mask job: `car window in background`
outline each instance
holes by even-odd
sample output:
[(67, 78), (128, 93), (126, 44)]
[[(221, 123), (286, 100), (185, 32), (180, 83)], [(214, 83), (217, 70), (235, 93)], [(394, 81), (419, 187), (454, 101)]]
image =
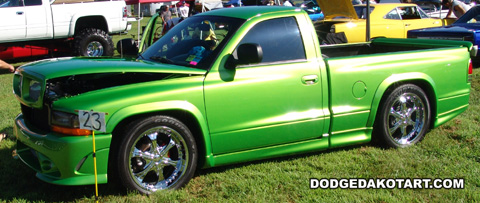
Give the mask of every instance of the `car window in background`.
[(415, 19), (420, 19), (422, 18), (419, 11), (418, 12), (417, 7), (407, 6), (409, 7), (398, 7), (398, 9), (402, 19), (404, 20)]
[[(366, 6), (355, 6), (354, 8), (358, 18), (361, 19), (366, 19), (366, 17), (367, 11)], [(374, 11), (373, 10), (376, 8), (374, 6), (370, 6), (370, 13)]]
[(291, 60), (302, 59), (306, 59), (303, 41), (301, 37), (297, 22), (294, 17), (288, 17), (286, 18), (282, 18), (264, 21), (257, 24), (249, 31), (239, 44), (240, 45), (246, 43), (255, 43), (261, 45), (263, 52), (263, 58), (262, 63), (274, 62)]
[(11, 0), (9, 1), (8, 1), (1, 5), (1, 7), (19, 7), (23, 6), (23, 0)]
[(42, 0), (24, 0), (25, 6), (33, 6), (42, 5)]
[(387, 14), (384, 18), (386, 19), (390, 19), (401, 20), (400, 14), (398, 12), (396, 8), (394, 9), (388, 13)]
[(420, 15), (422, 19), (427, 18), (429, 18), (428, 14), (422, 9), (420, 7), (416, 7), (416, 9)]

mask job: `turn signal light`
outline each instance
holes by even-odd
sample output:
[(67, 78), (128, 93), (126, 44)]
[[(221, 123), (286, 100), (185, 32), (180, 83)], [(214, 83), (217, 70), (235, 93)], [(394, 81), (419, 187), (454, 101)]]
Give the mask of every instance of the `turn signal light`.
[(52, 127), (52, 131), (63, 134), (78, 136), (82, 136), (91, 135), (92, 133), (92, 131), (90, 130), (75, 128), (69, 128), (58, 126), (53, 125)]

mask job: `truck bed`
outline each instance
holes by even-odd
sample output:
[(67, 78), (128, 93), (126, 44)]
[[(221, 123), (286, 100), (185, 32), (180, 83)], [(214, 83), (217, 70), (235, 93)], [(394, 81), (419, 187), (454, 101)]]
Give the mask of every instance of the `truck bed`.
[[(378, 38), (372, 40), (372, 42), (359, 43), (345, 44), (329, 45), (321, 46), (321, 53), (324, 58), (330, 58), (343, 57), (384, 53), (400, 52), (426, 49), (439, 48), (457, 47), (460, 45), (457, 43), (449, 43), (449, 41), (445, 41), (441, 43), (438, 42), (438, 40), (417, 40), (413, 41), (409, 39)], [(468, 43), (459, 46), (469, 46)]]

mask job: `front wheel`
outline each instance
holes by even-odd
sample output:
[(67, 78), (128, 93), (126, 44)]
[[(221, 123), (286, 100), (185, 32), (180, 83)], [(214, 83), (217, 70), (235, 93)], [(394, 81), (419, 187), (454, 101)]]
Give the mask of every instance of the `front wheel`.
[(429, 128), (430, 122), (430, 105), (427, 97), (424, 91), (418, 86), (411, 84), (406, 84), (398, 87), (393, 90), (382, 103), (375, 127), (374, 128), (375, 134), (384, 146), (389, 147), (406, 147), (414, 144), (422, 140)]
[(197, 162), (197, 153), (195, 141), (191, 133), (185, 125), (179, 121), (171, 117), (165, 116), (155, 116), (144, 119), (141, 119), (134, 122), (129, 125), (119, 148), (117, 164), (118, 173), (121, 181), (125, 187), (131, 190), (136, 190), (144, 194), (149, 194), (158, 190), (171, 189), (177, 189), (187, 184), (194, 174)]

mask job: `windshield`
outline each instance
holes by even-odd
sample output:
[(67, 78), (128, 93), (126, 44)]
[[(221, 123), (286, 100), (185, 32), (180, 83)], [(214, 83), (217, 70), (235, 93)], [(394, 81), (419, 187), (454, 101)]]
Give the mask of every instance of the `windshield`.
[(218, 54), (226, 43), (244, 21), (243, 19), (213, 16), (193, 16), (188, 18), (176, 25), (144, 52), (141, 57), (145, 60), (153, 61), (199, 68), (204, 69), (208, 69), (211, 65)]
[(454, 24), (459, 23), (475, 23), (480, 22), (480, 6), (476, 6), (470, 9), (455, 22)]

